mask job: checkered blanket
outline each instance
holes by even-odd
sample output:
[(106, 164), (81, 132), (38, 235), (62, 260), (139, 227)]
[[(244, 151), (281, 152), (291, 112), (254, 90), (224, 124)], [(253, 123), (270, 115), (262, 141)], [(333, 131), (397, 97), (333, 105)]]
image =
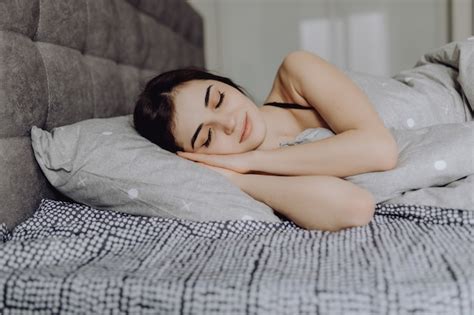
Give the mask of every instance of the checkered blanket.
[(335, 232), (302, 229), (290, 221), (271, 223), (260, 221), (227, 221), (199, 222), (138, 216), (95, 209), (76, 203), (43, 199), (35, 214), (10, 232), (0, 228), (0, 313), (96, 313), (211, 314), (429, 314), (472, 315), (474, 307), (474, 212), (454, 209), (398, 204), (378, 204), (373, 221), (368, 225)]

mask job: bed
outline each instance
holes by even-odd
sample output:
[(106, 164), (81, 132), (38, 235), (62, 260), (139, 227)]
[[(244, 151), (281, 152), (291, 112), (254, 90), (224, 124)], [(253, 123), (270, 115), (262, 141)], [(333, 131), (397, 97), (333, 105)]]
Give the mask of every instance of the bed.
[[(282, 217), (274, 222), (245, 218), (230, 220), (198, 220), (147, 215), (94, 207), (70, 198), (53, 187), (35, 158), (30, 137), (31, 127), (38, 126), (46, 130), (94, 118), (111, 118), (132, 114), (135, 97), (146, 81), (160, 72), (189, 65), (204, 66), (203, 18), (185, 1), (120, 0), (46, 1), (0, 1), (0, 312), (7, 314), (95, 313), (212, 314), (474, 314), (474, 212), (472, 182), (472, 154), (461, 154), (463, 169), (445, 185), (437, 184), (416, 191), (405, 184), (404, 190), (377, 203), (375, 216), (368, 225), (333, 232), (303, 229)], [(435, 118), (449, 130), (468, 132), (459, 147), (471, 144), (472, 110), (469, 101), (474, 93), (469, 81), (459, 80), (452, 91), (464, 91), (463, 95), (449, 94), (460, 106), (456, 113)], [(445, 71), (472, 77), (474, 63), (460, 66), (473, 51), (466, 40), (462, 50), (453, 45), (423, 62), (443, 64)], [(397, 134), (400, 140), (412, 133), (425, 137), (441, 130), (429, 124), (430, 109), (418, 110), (420, 118), (402, 119), (409, 124), (426, 119), (418, 130), (405, 130)], [(395, 80), (407, 88), (432, 69), (442, 69), (434, 66), (400, 74)], [(378, 107), (377, 97), (386, 98), (379, 90), (369, 89), (371, 77), (354, 73), (350, 76), (361, 85)], [(391, 118), (408, 111), (410, 103), (402, 102), (408, 107), (383, 116), (385, 123), (399, 130)], [(412, 182), (407, 179), (387, 175), (386, 181)], [(396, 83), (372, 79), (382, 87)], [(416, 150), (410, 153), (416, 157), (425, 153)], [(365, 183), (363, 176), (355, 179)], [(450, 64), (451, 57), (459, 62)]]

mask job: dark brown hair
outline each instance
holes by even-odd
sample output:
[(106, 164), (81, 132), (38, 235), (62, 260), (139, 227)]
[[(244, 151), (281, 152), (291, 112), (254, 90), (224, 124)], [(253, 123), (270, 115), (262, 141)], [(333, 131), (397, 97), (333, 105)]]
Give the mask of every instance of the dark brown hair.
[(175, 111), (173, 93), (177, 87), (191, 80), (214, 80), (222, 82), (235, 88), (245, 95), (248, 95), (245, 89), (234, 83), (231, 79), (214, 74), (203, 68), (193, 66), (164, 72), (153, 78), (146, 84), (144, 89), (139, 95), (135, 105), (133, 116), (134, 126), (138, 133), (163, 149), (173, 153), (180, 151), (184, 151), (184, 149), (178, 145), (172, 132), (175, 127), (174, 123)]

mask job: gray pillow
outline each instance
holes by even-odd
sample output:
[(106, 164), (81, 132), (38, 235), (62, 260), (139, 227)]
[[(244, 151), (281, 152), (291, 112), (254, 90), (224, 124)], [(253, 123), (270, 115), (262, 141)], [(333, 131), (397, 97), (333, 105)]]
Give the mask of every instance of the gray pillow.
[(162, 149), (137, 133), (133, 125), (133, 114), (109, 118), (94, 118), (55, 128), (49, 132), (35, 126), (31, 128), (32, 146), (36, 160), (50, 183), (63, 194), (76, 201), (98, 209), (104, 209), (138, 215), (186, 219), (197, 221), (228, 220), (260, 220), (270, 222), (281, 222), (279, 216), (267, 205), (251, 197), (221, 174)]

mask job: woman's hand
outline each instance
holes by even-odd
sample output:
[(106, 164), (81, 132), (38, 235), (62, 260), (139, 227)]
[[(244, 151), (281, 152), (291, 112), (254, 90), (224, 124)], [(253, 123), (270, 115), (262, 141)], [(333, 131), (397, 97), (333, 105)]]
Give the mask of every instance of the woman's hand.
[[(252, 170), (251, 167), (254, 156), (254, 151), (250, 151), (241, 153), (233, 154), (204, 154), (198, 153), (184, 152), (178, 151), (177, 154), (179, 156), (193, 161), (200, 162), (209, 166), (214, 166), (232, 171), (243, 174), (248, 173)], [(221, 173), (224, 172), (220, 169)]]

